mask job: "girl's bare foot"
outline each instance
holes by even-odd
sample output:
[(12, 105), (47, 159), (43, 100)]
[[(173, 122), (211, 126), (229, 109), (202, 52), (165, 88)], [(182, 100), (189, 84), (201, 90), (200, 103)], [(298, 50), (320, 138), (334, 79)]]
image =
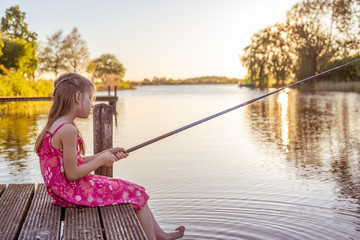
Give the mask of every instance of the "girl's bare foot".
[(184, 226), (181, 226), (177, 228), (176, 231), (177, 232), (179, 233), (179, 237), (178, 237), (175, 239), (182, 238), (184, 236), (185, 228)]
[(181, 238), (184, 236), (185, 228), (184, 226), (181, 226), (177, 228), (174, 232), (166, 233), (165, 234), (163, 238), (161, 239), (166, 240), (173, 240)]

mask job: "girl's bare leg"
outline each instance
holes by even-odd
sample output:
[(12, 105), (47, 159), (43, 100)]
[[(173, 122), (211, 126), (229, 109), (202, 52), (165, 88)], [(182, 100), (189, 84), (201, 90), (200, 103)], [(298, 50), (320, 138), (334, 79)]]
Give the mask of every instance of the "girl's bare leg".
[(145, 204), (143, 208), (140, 209), (142, 210), (135, 211), (140, 222), (148, 239), (149, 240), (156, 240), (154, 229), (152, 216), (151, 216), (149, 208), (147, 204)]
[(136, 213), (143, 228), (146, 235), (149, 240), (172, 240), (181, 238), (184, 235), (185, 227), (183, 226), (178, 227), (174, 232), (170, 232), (168, 233), (164, 231), (163, 230), (159, 225), (155, 219), (150, 209), (146, 203), (143, 208), (140, 210), (136, 211)]
[(157, 240), (172, 240), (182, 238), (184, 234), (185, 228), (184, 226), (181, 226), (177, 228), (174, 232), (170, 232), (168, 233), (164, 231), (163, 230), (159, 225), (154, 217), (152, 212), (150, 208), (149, 209), (150, 215), (152, 219), (155, 235)]

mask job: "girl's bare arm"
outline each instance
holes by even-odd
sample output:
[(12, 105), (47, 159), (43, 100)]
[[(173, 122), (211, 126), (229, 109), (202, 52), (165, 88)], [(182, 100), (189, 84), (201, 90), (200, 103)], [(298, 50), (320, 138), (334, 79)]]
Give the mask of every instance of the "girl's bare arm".
[[(93, 160), (97, 157), (102, 154), (106, 151), (108, 151), (115, 155), (120, 159), (127, 157), (129, 155), (125, 152), (127, 151), (123, 148), (116, 147), (114, 148), (108, 149), (94, 155), (90, 156), (83, 157), (83, 159), (85, 163), (89, 162)], [(124, 154), (119, 154), (119, 153), (123, 153)]]
[(63, 152), (63, 159), (65, 175), (68, 181), (74, 181), (87, 175), (98, 168), (103, 165), (107, 166), (111, 166), (117, 159), (117, 157), (109, 151), (105, 151), (100, 153), (96, 156), (90, 161), (82, 165), (77, 166), (78, 159), (77, 158), (76, 144), (77, 138), (77, 131), (75, 127), (71, 125), (66, 125), (59, 131), (60, 139), (62, 144)]

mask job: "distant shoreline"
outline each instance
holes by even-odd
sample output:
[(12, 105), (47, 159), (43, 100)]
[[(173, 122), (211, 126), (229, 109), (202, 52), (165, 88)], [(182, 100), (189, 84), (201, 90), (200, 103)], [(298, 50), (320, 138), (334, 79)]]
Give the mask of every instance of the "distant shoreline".
[[(356, 92), (360, 93), (360, 81), (339, 82), (323, 81), (318, 81), (313, 83), (309, 84), (300, 85), (300, 86), (296, 88), (301, 91), (328, 91), (349, 92)], [(214, 85), (221, 84), (229, 84), (238, 85), (239, 87), (239, 83), (232, 83), (234, 82), (226, 83), (146, 83), (144, 84), (140, 82), (136, 85), (139, 86), (148, 86), (175, 85), (205, 85), (210, 84)], [(244, 84), (243, 88), (260, 89), (259, 87), (254, 87)], [(275, 88), (273, 87), (268, 87), (270, 88), (266, 88), (266, 89)]]
[(238, 83), (174, 83), (176, 84), (172, 83), (161, 83), (159, 84), (139, 84), (136, 86), (144, 86), (161, 85), (217, 85), (226, 84), (230, 85), (230, 84), (234, 85), (238, 85)]

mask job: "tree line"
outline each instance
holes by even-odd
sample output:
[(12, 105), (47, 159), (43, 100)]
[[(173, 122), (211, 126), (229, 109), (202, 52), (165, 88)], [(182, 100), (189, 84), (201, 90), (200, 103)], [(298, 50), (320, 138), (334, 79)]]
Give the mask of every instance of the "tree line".
[(5, 12), (5, 16), (1, 18), (0, 33), (0, 96), (15, 96), (19, 95), (38, 96), (51, 95), (53, 82), (48, 80), (39, 80), (35, 81), (35, 73), (40, 74), (45, 74), (52, 73), (55, 79), (63, 72), (87, 73), (100, 89), (105, 86), (110, 85), (118, 85), (126, 88), (128, 85), (122, 81), (126, 71), (125, 67), (121, 63), (114, 54), (106, 53), (94, 59), (90, 59), (90, 54), (86, 42), (82, 37), (78, 29), (74, 27), (71, 32), (66, 36), (62, 30), (57, 31), (52, 35), (47, 37), (45, 43), (39, 43), (35, 32), (29, 30), (28, 25), (25, 20), (26, 13), (21, 11), (18, 5), (8, 8)]
[[(292, 82), (297, 81), (316, 74), (341, 64), (360, 58), (360, 0), (304, 0), (297, 3), (287, 11), (285, 20), (269, 26), (258, 31), (251, 37), (249, 45), (245, 47), (240, 59), (243, 65), (247, 70), (247, 75), (244, 82), (263, 88), (274, 86), (283, 86)], [(343, 81), (360, 81), (360, 68), (359, 64), (353, 64), (323, 76), (320, 80)]]
[[(247, 75), (243, 82), (262, 88), (274, 86), (282, 86), (305, 78), (346, 62), (360, 58), (360, 0), (304, 0), (297, 3), (287, 11), (285, 20), (260, 30), (251, 36), (250, 43), (239, 57), (243, 65), (247, 70)], [(35, 32), (29, 30), (28, 25), (25, 20), (26, 13), (22, 12), (18, 5), (6, 9), (5, 16), (1, 18), (0, 33), (0, 96), (12, 96), (17, 95), (42, 96), (52, 94), (52, 81), (42, 80), (35, 81), (35, 74), (50, 73), (56, 78), (62, 73), (69, 71), (82, 73), (87, 72), (92, 80), (100, 87), (110, 85), (120, 85), (126, 88), (130, 85), (122, 81), (126, 70), (114, 54), (106, 53), (94, 59), (89, 58), (90, 54), (85, 41), (76, 27), (66, 36), (61, 29), (48, 37), (44, 43), (39, 43)], [(178, 80), (155, 77), (151, 80), (145, 78), (142, 84), (181, 84), (204, 83), (235, 83), (235, 79), (222, 79), (216, 76), (203, 77)], [(360, 64), (353, 64), (323, 76), (320, 80), (345, 81), (360, 81)]]
[(224, 76), (206, 76), (190, 78), (182, 79), (175, 79), (163, 77), (156, 77), (156, 76), (151, 79), (146, 78), (138, 84), (143, 85), (166, 85), (187, 84), (236, 84), (238, 83), (242, 80), (238, 78), (231, 78)]

